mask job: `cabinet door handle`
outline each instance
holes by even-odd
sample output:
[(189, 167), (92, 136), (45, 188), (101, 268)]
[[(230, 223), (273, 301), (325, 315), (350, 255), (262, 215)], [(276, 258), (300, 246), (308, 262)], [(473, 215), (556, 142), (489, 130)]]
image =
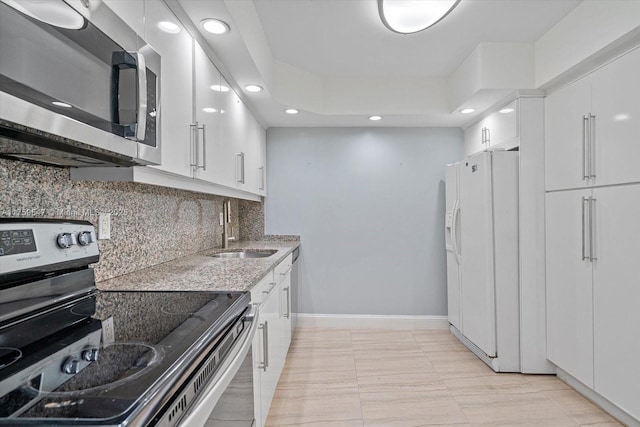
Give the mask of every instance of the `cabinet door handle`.
[(589, 140), (590, 144), (589, 151), (590, 155), (589, 173), (589, 178), (595, 178), (596, 176), (596, 122), (596, 116), (590, 113), (589, 118)]
[(189, 125), (190, 129), (190, 144), (192, 152), (190, 166), (195, 169), (198, 164), (198, 152), (197, 147), (198, 133), (197, 131), (198, 127), (197, 122)]
[(289, 319), (290, 317), (290, 288), (288, 287), (282, 289), (286, 292), (286, 313), (282, 316), (285, 318)]
[(245, 182), (244, 159), (245, 154), (243, 153), (245, 152), (241, 152), (236, 154), (236, 182), (244, 184)]
[(591, 262), (597, 260), (596, 251), (596, 235), (596, 198), (590, 198), (589, 203), (589, 229), (590, 233), (589, 238), (589, 253)]
[(584, 115), (582, 119), (582, 150), (583, 148), (582, 157), (582, 180), (585, 180), (589, 178), (589, 174), (587, 170), (588, 166), (588, 153), (587, 142), (589, 130), (589, 116)]
[(266, 321), (257, 327), (257, 329), (262, 330), (262, 344), (263, 350), (262, 354), (263, 356), (262, 361), (258, 363), (258, 368), (266, 372), (268, 365), (268, 322)]
[(200, 168), (206, 171), (206, 158), (207, 160), (206, 151), (206, 145), (207, 147), (206, 140), (206, 135), (205, 124), (201, 124), (203, 125), (197, 128), (202, 131), (202, 166), (198, 165), (197, 168)]
[(586, 254), (586, 250), (587, 246), (586, 242), (587, 238), (587, 230), (588, 226), (587, 225), (588, 219), (589, 199), (582, 196), (582, 226), (581, 230), (582, 238), (582, 251), (581, 253), (583, 262), (584, 260), (590, 261), (590, 256)]
[(259, 170), (260, 183), (259, 190), (264, 190), (265, 184), (264, 166), (262, 166), (258, 168)]

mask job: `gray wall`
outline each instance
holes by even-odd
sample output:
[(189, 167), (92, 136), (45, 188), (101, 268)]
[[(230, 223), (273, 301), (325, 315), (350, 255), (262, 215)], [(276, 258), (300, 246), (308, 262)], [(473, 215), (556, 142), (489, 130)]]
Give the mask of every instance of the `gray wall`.
[(445, 315), (447, 311), (446, 296), (446, 268), (444, 242), (444, 165), (460, 160), (463, 154), (463, 132), (456, 128), (270, 128), (267, 133), (268, 196), (265, 202), (266, 234), (299, 234), (301, 238), (299, 312), (321, 314), (422, 315)]

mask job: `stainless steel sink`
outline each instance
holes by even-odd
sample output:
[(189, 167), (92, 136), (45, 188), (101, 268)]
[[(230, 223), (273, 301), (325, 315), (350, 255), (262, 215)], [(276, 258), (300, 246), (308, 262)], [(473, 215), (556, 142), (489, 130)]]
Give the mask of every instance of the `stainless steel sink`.
[(215, 253), (211, 255), (212, 257), (223, 258), (261, 258), (268, 257), (272, 255), (278, 251), (276, 250), (242, 250), (240, 251), (227, 251)]

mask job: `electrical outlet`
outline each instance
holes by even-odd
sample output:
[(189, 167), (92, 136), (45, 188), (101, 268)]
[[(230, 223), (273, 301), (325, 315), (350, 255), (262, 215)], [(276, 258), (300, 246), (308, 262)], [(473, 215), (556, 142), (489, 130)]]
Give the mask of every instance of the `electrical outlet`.
[(99, 213), (98, 230), (98, 239), (103, 240), (110, 239), (111, 229), (111, 213)]
[(107, 345), (115, 342), (115, 334), (114, 329), (113, 316), (103, 320), (102, 323), (102, 341), (103, 345)]

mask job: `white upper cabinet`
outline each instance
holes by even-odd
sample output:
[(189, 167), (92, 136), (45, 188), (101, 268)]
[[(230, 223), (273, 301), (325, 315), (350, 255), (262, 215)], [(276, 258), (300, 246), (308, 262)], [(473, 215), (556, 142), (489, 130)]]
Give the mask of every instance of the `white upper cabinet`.
[(225, 163), (220, 157), (224, 147), (221, 134), (221, 121), (222, 103), (221, 84), (222, 76), (198, 43), (194, 41), (194, 56), (195, 78), (194, 92), (195, 102), (195, 119), (192, 129), (194, 133), (193, 161), (194, 177), (208, 181), (223, 184), (227, 184), (222, 178), (225, 174)]
[(247, 150), (249, 154), (246, 166), (246, 175), (245, 179), (248, 191), (262, 195), (266, 195), (266, 132), (258, 122), (249, 113), (247, 127), (247, 139), (248, 143)]
[(590, 77), (586, 77), (571, 84), (559, 90), (546, 98), (545, 105), (545, 168), (546, 190), (552, 190), (585, 187), (589, 185), (587, 166), (588, 121), (591, 107), (591, 99), (590, 92), (591, 84)]
[(592, 112), (594, 119), (595, 137), (593, 143), (593, 154), (594, 180), (597, 185), (604, 185), (635, 182), (640, 182), (640, 169), (637, 164), (640, 157), (640, 48), (638, 48), (592, 74)]
[(466, 129), (464, 133), (464, 153), (466, 157), (484, 150), (488, 148), (485, 143), (484, 134), (484, 129), (483, 122), (481, 121)]
[[(193, 40), (187, 31), (174, 16), (162, 0), (146, 0), (146, 41), (161, 55), (162, 61), (161, 90), (161, 107), (160, 111), (162, 162), (158, 169), (184, 176), (192, 176), (193, 129), (189, 126), (193, 123), (193, 99), (192, 64)], [(157, 25), (161, 22), (169, 22), (176, 25), (178, 32), (171, 33), (161, 30)]]
[(478, 152), (492, 148), (502, 147), (509, 148), (518, 145), (517, 141), (513, 142), (518, 136), (518, 107), (519, 99), (514, 101), (488, 116), (479, 122), (466, 129), (465, 134), (465, 142), (464, 146), (465, 156), (469, 156)]
[(566, 86), (547, 97), (545, 105), (545, 170), (547, 191), (605, 185), (640, 182), (640, 170), (637, 166), (637, 160), (640, 156), (640, 105), (638, 101), (640, 94), (640, 49), (636, 49), (587, 76)]
[[(249, 155), (248, 150), (248, 111), (234, 90), (229, 90), (222, 93), (222, 105), (223, 113), (221, 117), (221, 132), (224, 149), (221, 153), (225, 162), (231, 167), (232, 173), (225, 175), (226, 185), (243, 190), (247, 190), (247, 159)], [(230, 89), (230, 86), (224, 79), (222, 85)]]

